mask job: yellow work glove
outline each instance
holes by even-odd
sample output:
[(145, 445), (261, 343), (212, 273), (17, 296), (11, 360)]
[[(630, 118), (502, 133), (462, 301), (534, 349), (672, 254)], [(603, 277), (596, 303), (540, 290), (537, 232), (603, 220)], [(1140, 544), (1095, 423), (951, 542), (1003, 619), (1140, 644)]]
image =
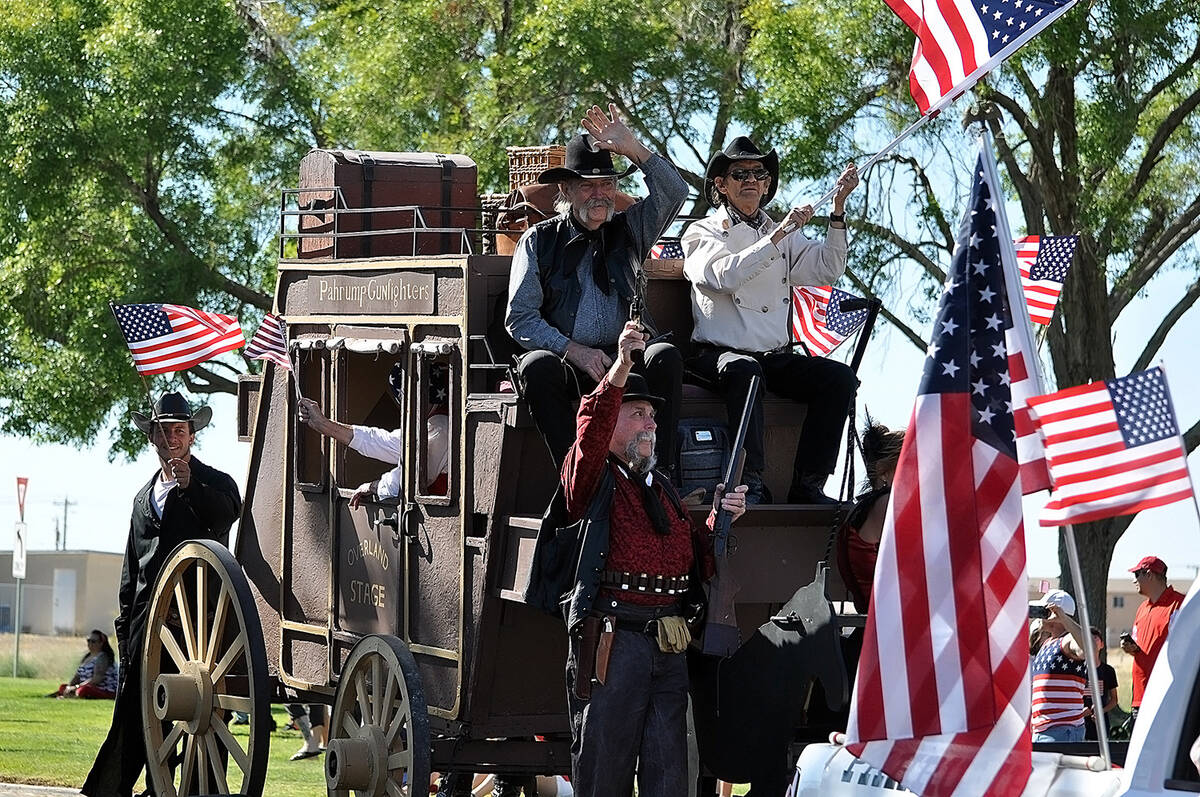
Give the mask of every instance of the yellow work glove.
[(683, 617), (677, 616), (669, 616), (657, 619), (657, 642), (661, 651), (665, 653), (681, 653), (686, 650), (691, 640), (691, 634)]

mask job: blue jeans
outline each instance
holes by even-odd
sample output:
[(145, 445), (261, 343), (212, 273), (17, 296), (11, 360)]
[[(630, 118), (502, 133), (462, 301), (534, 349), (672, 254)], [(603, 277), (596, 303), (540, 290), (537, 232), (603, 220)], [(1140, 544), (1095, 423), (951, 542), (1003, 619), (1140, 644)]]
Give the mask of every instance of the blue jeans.
[[(686, 655), (661, 653), (655, 638), (645, 633), (616, 629), (604, 685), (593, 684), (590, 701), (578, 700), (573, 691), (579, 640), (572, 635), (567, 666), (567, 684), (572, 733), (572, 785), (578, 797), (609, 797), (632, 794), (635, 769), (640, 797), (688, 797), (686, 718), (688, 694)], [(635, 609), (623, 604), (621, 617), (651, 617), (664, 615), (663, 610)]]
[(1085, 727), (1082, 723), (1078, 725), (1058, 725), (1049, 727), (1040, 732), (1035, 732), (1032, 739), (1033, 743), (1048, 742), (1081, 742), (1085, 740)]

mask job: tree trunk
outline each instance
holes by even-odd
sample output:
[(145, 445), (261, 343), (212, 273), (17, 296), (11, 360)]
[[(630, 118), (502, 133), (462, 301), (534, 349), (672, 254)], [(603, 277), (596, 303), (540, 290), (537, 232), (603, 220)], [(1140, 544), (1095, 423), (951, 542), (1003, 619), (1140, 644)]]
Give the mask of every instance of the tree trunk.
[(1059, 538), (1059, 559), (1061, 570), (1061, 588), (1069, 593), (1079, 601), (1081, 597), (1087, 600), (1090, 624), (1100, 630), (1104, 638), (1108, 605), (1107, 584), (1114, 546), (1129, 525), (1132, 517), (1118, 517), (1074, 526), (1080, 569), (1085, 589), (1081, 590), (1075, 584), (1069, 565), (1065, 532)]

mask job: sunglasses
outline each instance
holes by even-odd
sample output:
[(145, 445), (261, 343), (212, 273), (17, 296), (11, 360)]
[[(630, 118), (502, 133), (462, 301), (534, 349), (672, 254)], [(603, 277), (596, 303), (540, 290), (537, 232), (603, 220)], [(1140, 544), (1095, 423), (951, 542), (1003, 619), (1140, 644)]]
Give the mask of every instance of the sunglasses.
[(750, 180), (761, 181), (766, 181), (770, 179), (770, 173), (765, 169), (756, 169), (752, 170), (744, 169), (732, 169), (727, 173), (727, 177), (739, 182), (746, 182)]
[(90, 644), (101, 644), (102, 640), (101, 639), (93, 638), (88, 638), (87, 641)]

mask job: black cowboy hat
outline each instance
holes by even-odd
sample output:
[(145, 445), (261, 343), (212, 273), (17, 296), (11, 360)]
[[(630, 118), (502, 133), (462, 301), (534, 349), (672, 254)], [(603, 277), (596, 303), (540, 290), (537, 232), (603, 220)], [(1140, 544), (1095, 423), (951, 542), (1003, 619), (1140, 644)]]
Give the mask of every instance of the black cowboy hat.
[(130, 413), (135, 426), (144, 433), (150, 434), (153, 421), (190, 422), (194, 431), (198, 431), (208, 425), (212, 416), (212, 410), (207, 406), (203, 406), (193, 412), (192, 408), (185, 398), (178, 392), (170, 392), (162, 395), (153, 407), (153, 418), (136, 411)]
[(720, 196), (712, 179), (718, 176), (724, 176), (732, 163), (744, 160), (752, 160), (761, 162), (763, 166), (771, 175), (771, 182), (766, 192), (760, 201), (760, 206), (765, 206), (774, 196), (778, 188), (779, 158), (775, 148), (764, 155), (760, 149), (748, 136), (738, 136), (729, 143), (724, 150), (713, 155), (706, 169), (704, 188), (704, 196), (714, 208), (720, 205)]
[(631, 173), (637, 168), (632, 165), (623, 172), (617, 172), (613, 164), (612, 155), (608, 150), (592, 150), (594, 138), (585, 132), (574, 137), (567, 143), (565, 165), (545, 170), (537, 177), (537, 182), (543, 184), (551, 184), (573, 179), (621, 178)]
[(650, 393), (647, 382), (644, 377), (636, 373), (631, 373), (627, 376), (621, 403), (636, 400), (647, 401), (657, 410), (661, 409), (665, 402), (663, 398)]

